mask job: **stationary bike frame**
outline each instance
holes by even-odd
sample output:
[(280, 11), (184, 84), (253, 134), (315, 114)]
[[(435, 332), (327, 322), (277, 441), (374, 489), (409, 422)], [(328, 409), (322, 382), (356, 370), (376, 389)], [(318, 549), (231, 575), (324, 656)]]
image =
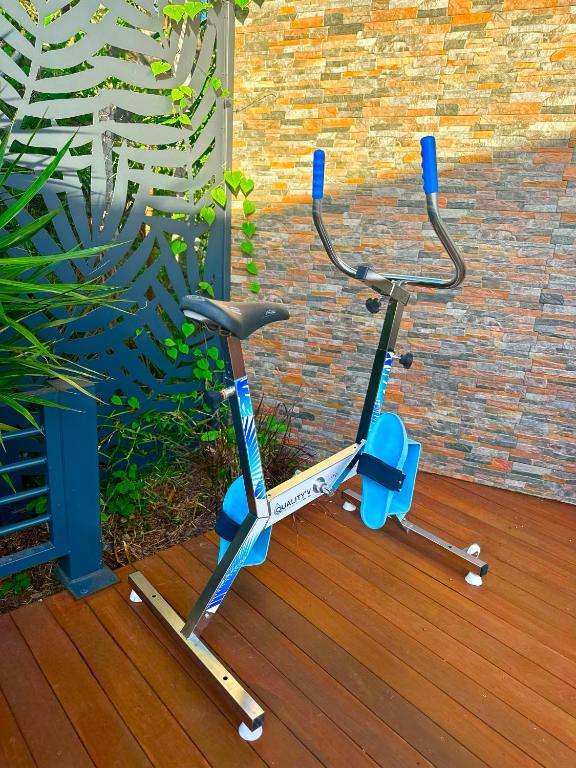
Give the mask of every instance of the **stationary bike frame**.
[[(443, 289), (455, 287), (464, 279), (465, 267), (459, 253), (443, 226), (438, 212), (435, 189), (427, 189), (427, 168), (433, 167), (432, 177), (428, 171), (428, 186), (433, 188), (436, 164), (434, 138), (426, 137), (422, 142), (424, 175), (428, 215), (433, 227), (454, 263), (454, 276), (445, 280), (415, 276), (384, 276), (364, 266), (353, 269), (336, 254), (321, 219), (321, 201), (323, 194), (324, 154), (318, 149), (314, 157), (313, 217), (315, 225), (330, 259), (344, 273), (361, 281), (389, 300), (358, 427), (356, 442), (270, 490), (266, 489), (249, 387), (240, 340), (232, 335), (223, 337), (227, 347), (231, 385), (221, 393), (230, 404), (249, 512), (188, 616), (185, 623), (140, 572), (131, 574), (129, 579), (134, 591), (131, 599), (146, 602), (163, 622), (169, 626), (223, 689), (242, 720), (241, 733), (246, 738), (257, 738), (261, 731), (264, 712), (254, 699), (201, 641), (198, 637), (216, 613), (257, 539), (264, 530), (323, 495), (332, 496), (341, 484), (355, 475), (357, 462), (370, 431), (380, 414), (394, 356), (394, 350), (403, 310), (410, 296), (404, 285), (410, 284)], [(480, 573), (485, 571), (485, 563), (443, 541), (447, 549)], [(407, 522), (405, 529), (422, 533), (422, 529)], [(427, 540), (437, 543), (442, 540), (425, 531)]]

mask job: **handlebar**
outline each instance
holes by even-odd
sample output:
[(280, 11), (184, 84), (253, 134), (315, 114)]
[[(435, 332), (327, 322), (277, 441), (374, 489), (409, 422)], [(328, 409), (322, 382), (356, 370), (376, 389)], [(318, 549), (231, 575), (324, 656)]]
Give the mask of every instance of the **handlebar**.
[[(437, 202), (438, 180), (435, 140), (433, 136), (426, 136), (421, 139), (421, 150), (423, 177), (423, 186), (426, 198), (426, 204), (429, 221), (453, 264), (453, 275), (449, 278), (436, 278), (411, 275), (380, 275), (368, 269), (372, 281), (378, 278), (403, 284), (438, 289), (448, 289), (456, 287), (463, 282), (466, 272), (465, 263), (455, 244), (446, 229), (440, 215)], [(355, 269), (349, 265), (336, 253), (322, 220), (322, 203), (324, 182), (325, 156), (323, 150), (318, 149), (314, 152), (312, 193), (313, 201), (313, 220), (319, 236), (330, 259), (339, 270), (351, 277), (366, 280), (366, 269)]]

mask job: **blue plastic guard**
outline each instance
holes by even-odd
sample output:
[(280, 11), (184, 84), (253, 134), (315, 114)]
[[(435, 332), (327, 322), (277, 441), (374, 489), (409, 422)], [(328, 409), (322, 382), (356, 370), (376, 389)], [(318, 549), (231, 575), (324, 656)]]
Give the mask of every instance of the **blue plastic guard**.
[(313, 160), (313, 169), (312, 192), (312, 199), (322, 199), (323, 197), (324, 178), (325, 160), (325, 151), (318, 149), (314, 151)]
[(421, 139), (421, 150), (423, 177), (423, 186), (425, 194), (438, 192), (438, 178), (436, 152), (436, 144), (434, 136), (426, 136)]

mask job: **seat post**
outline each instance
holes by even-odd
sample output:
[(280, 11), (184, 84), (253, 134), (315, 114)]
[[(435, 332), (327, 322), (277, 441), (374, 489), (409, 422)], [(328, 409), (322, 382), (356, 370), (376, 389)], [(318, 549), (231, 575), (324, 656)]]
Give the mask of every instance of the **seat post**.
[(256, 517), (268, 517), (269, 513), (263, 470), (257, 436), (257, 431), (246, 372), (241, 342), (237, 337), (231, 335), (226, 338), (231, 373), (234, 384), (236, 395), (230, 399), (230, 403), (240, 461), (250, 513)]

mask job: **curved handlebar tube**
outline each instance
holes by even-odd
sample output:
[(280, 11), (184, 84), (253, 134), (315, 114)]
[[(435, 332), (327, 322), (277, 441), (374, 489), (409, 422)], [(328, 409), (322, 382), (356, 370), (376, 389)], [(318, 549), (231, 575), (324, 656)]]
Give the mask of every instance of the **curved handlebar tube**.
[[(411, 275), (380, 274), (368, 270), (372, 280), (369, 280), (365, 268), (362, 275), (358, 274), (359, 270), (352, 267), (336, 253), (322, 220), (322, 204), (321, 199), (323, 192), (319, 196), (313, 195), (313, 205), (312, 212), (314, 224), (328, 256), (334, 265), (347, 276), (361, 279), (367, 283), (377, 279), (421, 287), (429, 287), (435, 289), (451, 289), (461, 284), (465, 277), (466, 269), (464, 261), (443, 222), (438, 209), (437, 196), (438, 183), (437, 178), (435, 143), (434, 137), (428, 136), (421, 139), (423, 176), (428, 218), (433, 229), (451, 260), (453, 265), (453, 275), (448, 278), (436, 278)], [(324, 157), (322, 152), (322, 188), (324, 176)], [(316, 167), (314, 172), (316, 185)]]

